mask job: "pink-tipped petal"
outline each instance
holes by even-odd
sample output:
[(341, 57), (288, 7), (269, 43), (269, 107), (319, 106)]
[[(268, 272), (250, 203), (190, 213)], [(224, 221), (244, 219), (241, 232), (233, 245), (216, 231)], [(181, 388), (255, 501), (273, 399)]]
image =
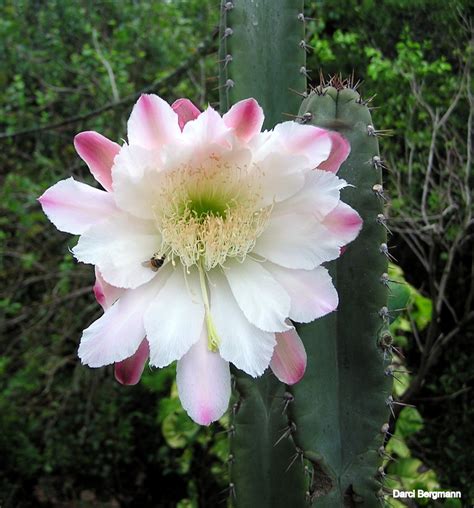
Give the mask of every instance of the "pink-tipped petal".
[(178, 362), (177, 367), (177, 381), (178, 393), (183, 407), (191, 418), (197, 423), (206, 426), (220, 418), (224, 414), (228, 407), (231, 390), (229, 363), (222, 359), (218, 353), (209, 351), (207, 344), (207, 333), (203, 330), (200, 338)]
[(61, 231), (73, 234), (82, 234), (93, 225), (98, 223), (111, 216), (118, 211), (115, 205), (114, 200), (112, 195), (106, 192), (76, 181), (72, 177), (65, 180), (60, 181), (45, 191), (43, 195), (38, 199), (42, 207), (44, 212), (52, 223)]
[(356, 238), (362, 227), (363, 222), (360, 216), (356, 211), (346, 204), (342, 202), (339, 202), (335, 209), (328, 214), (324, 219), (323, 223), (329, 230), (332, 234), (338, 237), (343, 245), (348, 244)]
[(97, 320), (90, 325), (83, 333), (79, 347), (78, 354), (83, 364), (96, 368), (123, 361), (133, 356), (138, 349), (146, 334), (143, 322), (143, 314), (159, 289), (159, 285), (153, 281), (134, 290), (128, 290)]
[(324, 170), (329, 171), (336, 174), (342, 164), (347, 158), (350, 152), (350, 144), (340, 133), (330, 131), (329, 134), (332, 144), (331, 151), (329, 155), (328, 159), (319, 164), (318, 168)]
[(112, 191), (112, 178), (111, 171), (114, 161), (115, 156), (120, 152), (120, 146), (116, 143), (111, 141), (107, 138), (96, 132), (92, 131), (85, 131), (75, 136), (74, 141), (75, 148), (80, 157), (85, 161), (95, 179), (108, 191)]
[(187, 122), (195, 119), (201, 114), (200, 110), (188, 99), (182, 98), (175, 101), (172, 105), (172, 109), (177, 113), (178, 117), (179, 126), (182, 131)]
[(128, 121), (128, 139), (130, 145), (137, 145), (151, 150), (160, 148), (163, 144), (171, 142), (179, 137), (181, 131), (178, 122), (178, 116), (168, 103), (156, 95), (150, 94), (143, 94), (135, 105)]
[(147, 341), (145, 338), (141, 343), (136, 352), (130, 357), (120, 362), (115, 363), (114, 370), (116, 380), (123, 385), (134, 385), (139, 382), (144, 369), (145, 364), (149, 356), (149, 346)]
[(254, 98), (250, 98), (240, 101), (232, 106), (230, 110), (223, 116), (224, 123), (229, 127), (233, 129), (236, 136), (240, 138), (242, 141), (247, 142), (256, 134), (260, 132), (264, 121), (264, 114), (262, 109)]
[(277, 345), (276, 345), (270, 365), (273, 372), (278, 379), (282, 382), (289, 385), (297, 383), (303, 376), (306, 368), (307, 358), (306, 352), (303, 344), (295, 329), (285, 332), (276, 334)]
[(95, 272), (96, 280), (93, 289), (97, 302), (101, 305), (104, 311), (113, 305), (118, 298), (123, 294), (124, 290), (123, 288), (118, 288), (106, 282), (103, 278), (99, 270), (96, 265)]

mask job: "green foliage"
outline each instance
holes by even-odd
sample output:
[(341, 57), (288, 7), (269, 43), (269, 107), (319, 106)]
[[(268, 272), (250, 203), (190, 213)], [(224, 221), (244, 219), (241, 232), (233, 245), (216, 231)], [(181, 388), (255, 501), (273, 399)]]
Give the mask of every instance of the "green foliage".
[[(384, 459), (387, 488), (408, 491), (421, 489), (426, 491), (435, 490), (443, 490), (435, 471), (414, 455), (412, 449), (418, 450), (417, 441), (418, 437), (425, 427), (423, 419), (419, 411), (415, 407), (407, 406), (400, 411), (395, 426), (395, 430), (386, 447), (386, 453), (395, 460)], [(432, 306), (431, 301), (423, 296), (412, 286), (407, 283), (400, 267), (390, 264), (389, 271), (391, 279), (397, 281), (395, 289), (401, 287), (405, 289), (405, 303), (390, 327), (391, 332), (398, 346), (406, 348), (410, 337), (411, 327), (409, 323), (410, 319), (415, 320), (419, 330), (425, 328), (431, 319)], [(405, 360), (401, 356), (395, 355), (393, 363), (396, 367), (396, 372), (394, 376), (394, 393), (398, 399), (401, 398), (410, 384), (412, 376), (407, 369)], [(461, 508), (461, 501), (457, 499), (438, 500), (437, 505), (455, 508)], [(400, 500), (387, 498), (391, 506), (395, 508), (403, 508), (404, 504)], [(431, 506), (429, 500), (421, 498), (417, 500), (417, 506)]]
[[(394, 137), (384, 139), (384, 150), (390, 167), (397, 170), (398, 181), (392, 181), (393, 172), (387, 176), (394, 191), (391, 196), (391, 215), (406, 217), (408, 207), (419, 202), (422, 189), (423, 170), (426, 165), (432, 134), (432, 121), (425, 108), (421, 107), (414, 93), (414, 86), (425, 102), (434, 110), (444, 111), (457, 93), (462, 76), (461, 66), (472, 56), (469, 28), (464, 24), (470, 17), (463, 1), (448, 2), (420, 0), (416, 2), (397, 0), (383, 2), (383, 16), (373, 1), (344, 0), (343, 2), (308, 2), (315, 19), (309, 23), (307, 28), (314, 53), (308, 56), (308, 69), (320, 69), (325, 76), (340, 73), (347, 76), (354, 72), (363, 83), (363, 94), (367, 98), (376, 94), (377, 124), (381, 129), (388, 128), (394, 131)], [(442, 184), (437, 191), (430, 194), (428, 214), (442, 213), (445, 206)], [(469, 110), (468, 105), (458, 110), (454, 124), (463, 137)], [(400, 187), (401, 176), (405, 185)]]
[[(191, 424), (179, 403), (173, 383), (175, 369), (147, 370), (139, 386), (126, 388), (115, 382), (111, 369), (92, 370), (81, 366), (76, 353), (81, 331), (101, 313), (92, 295), (93, 269), (75, 263), (68, 250), (76, 240), (53, 230), (35, 200), (51, 184), (72, 174), (79, 180), (94, 183), (85, 165), (76, 155), (71, 141), (77, 132), (92, 128), (117, 141), (126, 134), (125, 122), (133, 103), (127, 102), (89, 120), (19, 138), (1, 140), (0, 163), (2, 174), (0, 229), (0, 308), (2, 323), (0, 374), (0, 504), (6, 508), (49, 506), (67, 502), (68, 506), (155, 506), (197, 506), (204, 499), (216, 504), (226, 476), (225, 458), (227, 446), (225, 436)], [(136, 92), (176, 69), (208, 35), (219, 14), (211, 1), (137, 2), (132, 3), (72, 1), (33, 2), (26, 0), (3, 2), (0, 7), (0, 85), (0, 131), (9, 132), (38, 127), (94, 110), (114, 100), (112, 81), (120, 98)], [(216, 69), (213, 58), (203, 58), (174, 89), (156, 90), (171, 100), (185, 94), (201, 106), (208, 87), (207, 76)], [(112, 79), (104, 62), (114, 71)]]

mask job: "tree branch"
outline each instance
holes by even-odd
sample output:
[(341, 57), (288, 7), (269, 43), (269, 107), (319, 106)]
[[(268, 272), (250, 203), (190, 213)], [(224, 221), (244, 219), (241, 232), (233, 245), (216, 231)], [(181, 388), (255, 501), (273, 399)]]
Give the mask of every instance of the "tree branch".
[(135, 102), (142, 94), (151, 92), (161, 87), (167, 86), (174, 82), (183, 76), (188, 70), (192, 66), (202, 57), (211, 54), (214, 50), (214, 36), (199, 45), (195, 53), (185, 61), (170, 74), (135, 93), (129, 95), (118, 101), (108, 103), (101, 107), (86, 113), (74, 116), (60, 121), (21, 130), (11, 133), (6, 132), (0, 133), (0, 139), (12, 139), (18, 137), (32, 135), (45, 131), (57, 129), (72, 124), (91, 119), (105, 112), (122, 105)]

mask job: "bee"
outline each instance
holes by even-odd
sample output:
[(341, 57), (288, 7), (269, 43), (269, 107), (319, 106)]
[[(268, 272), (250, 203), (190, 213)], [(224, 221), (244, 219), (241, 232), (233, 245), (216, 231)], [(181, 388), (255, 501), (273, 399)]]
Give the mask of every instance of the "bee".
[(142, 266), (149, 268), (155, 272), (158, 271), (161, 266), (163, 266), (165, 259), (165, 257), (157, 257), (153, 256), (149, 260), (142, 262)]

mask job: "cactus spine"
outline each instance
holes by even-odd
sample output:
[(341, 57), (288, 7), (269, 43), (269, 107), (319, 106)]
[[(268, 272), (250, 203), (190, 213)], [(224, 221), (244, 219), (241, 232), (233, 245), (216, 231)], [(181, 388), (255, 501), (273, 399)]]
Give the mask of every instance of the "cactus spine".
[[(341, 131), (351, 142), (351, 155), (340, 170), (340, 176), (355, 186), (344, 190), (343, 200), (357, 210), (364, 220), (363, 230), (344, 255), (329, 266), (341, 299), (338, 311), (311, 324), (297, 326), (308, 353), (308, 366), (304, 379), (290, 389), (281, 384), (269, 372), (256, 381), (235, 369), (236, 402), (233, 406), (229, 435), (231, 442), (229, 496), (237, 508), (322, 507), (380, 506), (381, 478), (377, 476), (387, 425), (391, 379), (384, 374), (390, 354), (390, 345), (386, 330), (387, 286), (381, 282), (381, 275), (387, 271), (386, 231), (381, 216), (384, 196), (381, 185), (382, 162), (379, 157), (377, 138), (368, 109), (355, 91), (338, 83), (337, 87), (322, 87), (303, 101), (298, 116), (315, 125)], [(301, 98), (290, 90), (301, 92), (306, 88), (303, 0), (235, 0), (223, 1), (220, 31), (220, 100), (222, 113), (240, 99), (255, 97), (265, 111), (267, 129), (284, 120), (283, 113), (296, 114)]]

